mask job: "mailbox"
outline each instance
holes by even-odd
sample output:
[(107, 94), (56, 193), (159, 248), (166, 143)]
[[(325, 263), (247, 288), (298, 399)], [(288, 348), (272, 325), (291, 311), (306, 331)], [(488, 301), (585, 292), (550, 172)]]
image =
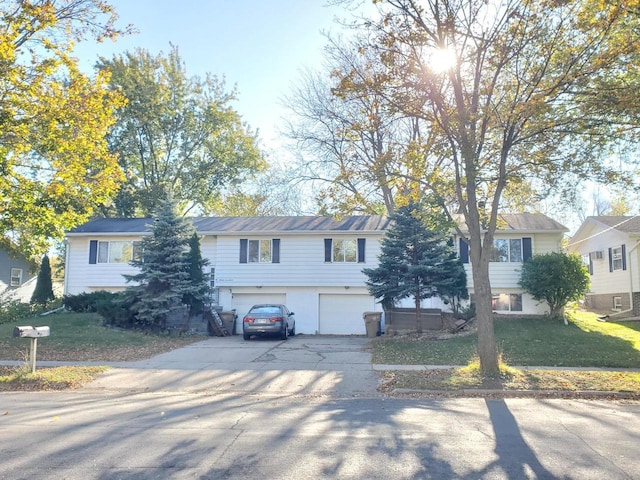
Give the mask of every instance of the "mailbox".
[(17, 326), (14, 328), (13, 335), (14, 337), (25, 338), (36, 338), (45, 337), (50, 335), (50, 327), (48, 326), (32, 327), (34, 326)]

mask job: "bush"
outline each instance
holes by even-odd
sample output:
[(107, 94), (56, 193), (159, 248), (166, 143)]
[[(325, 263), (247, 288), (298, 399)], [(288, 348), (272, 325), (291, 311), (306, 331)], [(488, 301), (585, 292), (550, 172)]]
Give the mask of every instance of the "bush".
[(135, 304), (138, 298), (128, 292), (120, 292), (114, 294), (109, 298), (102, 299), (96, 303), (96, 310), (103, 318), (105, 325), (129, 329), (135, 328), (137, 325)]
[(15, 301), (4, 301), (0, 299), (0, 324), (13, 322), (18, 324), (20, 320), (30, 317), (33, 313), (31, 306), (28, 304)]
[(97, 292), (83, 293), (76, 295), (65, 295), (63, 298), (63, 302), (67, 309), (80, 313), (87, 312), (97, 312), (97, 305), (103, 304), (105, 302), (110, 302), (116, 294), (106, 291), (95, 291)]

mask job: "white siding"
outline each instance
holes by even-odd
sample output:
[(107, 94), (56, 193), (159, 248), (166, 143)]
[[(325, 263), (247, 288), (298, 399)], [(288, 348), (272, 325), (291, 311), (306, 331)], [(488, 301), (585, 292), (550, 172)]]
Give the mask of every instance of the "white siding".
[[(96, 237), (71, 237), (67, 239), (68, 251), (65, 268), (65, 284), (64, 293), (70, 295), (99, 290), (107, 290), (114, 291), (123, 289), (128, 285), (122, 274), (135, 274), (138, 270), (126, 263), (103, 263), (89, 264), (89, 250), (90, 240), (96, 240)], [(138, 241), (141, 237), (121, 236), (111, 236), (107, 237), (101, 236), (99, 241)]]
[(315, 286), (364, 286), (366, 278), (362, 272), (362, 268), (376, 268), (378, 261), (380, 235), (359, 235), (354, 233), (343, 237), (348, 239), (366, 238), (364, 263), (324, 263), (324, 238), (332, 237), (320, 234), (310, 235), (294, 235), (274, 237), (248, 237), (252, 239), (263, 239), (280, 238), (280, 263), (239, 263), (239, 245), (241, 236), (218, 236), (216, 267), (216, 281), (218, 286)]

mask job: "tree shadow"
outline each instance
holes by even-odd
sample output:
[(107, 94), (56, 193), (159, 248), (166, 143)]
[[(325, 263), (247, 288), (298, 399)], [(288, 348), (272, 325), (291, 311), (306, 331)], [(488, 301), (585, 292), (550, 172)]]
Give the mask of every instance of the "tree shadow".
[(484, 399), (489, 412), (490, 420), (495, 436), (495, 452), (498, 456), (497, 460), (488, 465), (481, 471), (477, 472), (478, 476), (486, 475), (496, 467), (502, 470), (508, 478), (519, 479), (534, 478), (538, 480), (547, 479), (555, 479), (559, 478), (542, 465), (534, 452), (524, 439), (516, 420), (503, 399), (497, 400)]

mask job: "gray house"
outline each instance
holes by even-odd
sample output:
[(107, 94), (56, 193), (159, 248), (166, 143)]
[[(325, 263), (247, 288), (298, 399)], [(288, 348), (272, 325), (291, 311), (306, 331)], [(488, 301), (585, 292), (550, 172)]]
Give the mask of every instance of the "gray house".
[(35, 287), (35, 278), (37, 274), (37, 266), (25, 258), (13, 252), (0, 248), (0, 294), (15, 299), (28, 302)]

